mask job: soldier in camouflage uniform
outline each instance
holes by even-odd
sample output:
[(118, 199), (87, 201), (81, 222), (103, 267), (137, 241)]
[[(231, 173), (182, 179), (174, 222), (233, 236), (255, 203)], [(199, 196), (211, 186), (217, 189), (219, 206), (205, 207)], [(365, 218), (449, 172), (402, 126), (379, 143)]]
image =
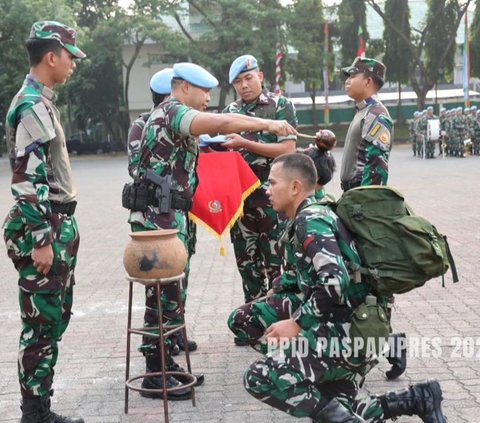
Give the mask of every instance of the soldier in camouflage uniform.
[(477, 110), (475, 115), (475, 119), (473, 123), (473, 154), (476, 155), (480, 155), (480, 110)]
[(346, 93), (356, 102), (357, 113), (350, 125), (346, 136), (340, 178), (343, 191), (359, 186), (372, 185), (386, 185), (388, 178), (388, 162), (393, 139), (393, 122), (386, 107), (379, 101), (376, 95), (383, 85), (386, 69), (383, 63), (373, 59), (357, 57), (351, 66), (342, 69), (347, 78), (345, 84)]
[[(229, 135), (230, 140), (225, 147), (238, 149), (260, 181), (262, 185), (248, 197), (244, 205), (243, 216), (237, 220), (231, 231), (231, 238), (233, 245), (238, 269), (242, 278), (244, 296), (246, 303), (265, 295), (273, 280), (280, 274), (281, 258), (277, 253), (276, 244), (284, 226), (270, 205), (265, 192), (267, 179), (272, 159), (278, 155), (295, 151), (296, 135), (285, 136), (248, 132), (243, 133)], [(283, 96), (278, 96), (263, 88), (263, 73), (259, 70), (257, 61), (251, 54), (238, 57), (232, 64), (229, 73), (229, 79), (240, 98), (226, 107), (223, 113), (233, 113), (261, 118), (280, 120), (286, 119), (295, 128), (297, 124), (296, 113), (293, 104)]]
[(447, 111), (443, 106), (440, 110), (440, 114), (439, 118), (440, 122), (440, 135), (438, 143), (439, 143), (439, 155), (443, 155), (443, 151), (446, 146), (446, 142), (448, 130), (448, 118)]
[[(296, 270), (296, 260), (293, 249), (293, 245), (288, 238), (291, 221), (279, 240), (280, 248), (284, 256), (282, 274), (273, 280), (272, 288), (266, 298), (255, 300), (236, 309), (229, 315), (228, 326), (240, 341), (244, 344), (248, 344), (266, 354), (266, 343), (260, 340), (267, 328), (276, 321), (288, 319), (301, 304), (304, 296), (297, 281)], [(315, 189), (315, 198), (319, 201), (324, 200), (326, 195), (324, 185), (330, 181), (336, 168), (335, 160), (329, 151), (315, 147), (298, 151), (310, 157), (314, 162), (318, 177)]]
[(453, 142), (453, 155), (457, 157), (464, 157), (464, 141), (467, 137), (467, 127), (466, 120), (463, 114), (463, 110), (461, 107), (457, 107), (455, 115), (452, 122)]
[[(210, 99), (210, 89), (217, 85), (218, 81), (204, 69), (191, 63), (179, 63), (173, 67), (172, 91), (170, 99), (162, 103), (153, 110), (143, 132), (137, 178), (150, 188), (152, 184), (144, 178), (148, 168), (161, 177), (172, 176), (171, 188), (173, 189), (170, 212), (161, 213), (157, 202), (153, 198), (144, 212), (132, 212), (129, 221), (135, 230), (178, 229), (177, 235), (188, 250), (189, 239), (188, 218), (187, 214), (198, 183), (196, 169), (199, 151), (195, 136), (207, 133), (228, 133), (247, 131), (257, 132), (266, 131), (281, 136), (285, 136), (296, 133), (295, 129), (285, 121), (276, 121), (265, 119), (259, 119), (233, 114), (222, 115), (200, 112), (206, 108)], [(158, 371), (163, 365), (158, 346), (151, 338), (146, 338), (141, 348), (146, 357), (147, 372)], [(181, 382), (170, 376), (167, 382), (169, 387), (180, 387), (180, 389), (169, 393), (169, 399), (183, 400), (191, 397), (191, 391), (181, 387)], [(177, 304), (167, 300), (167, 296), (162, 295), (165, 309), (170, 311), (175, 318), (165, 323), (177, 323)], [(162, 378), (144, 378), (142, 387), (160, 389), (162, 385)], [(178, 370), (178, 365), (168, 356), (166, 365), (169, 370)], [(161, 393), (149, 393), (141, 395), (153, 397), (162, 397)], [(146, 320), (147, 325), (152, 324)]]
[(417, 137), (416, 130), (417, 120), (419, 115), (419, 111), (415, 111), (411, 120), (409, 124), (409, 135), (411, 140), (413, 153), (414, 157), (417, 155)]
[[(275, 159), (270, 172), (268, 194), (276, 211), (285, 213), (291, 219), (286, 236), (296, 259), (296, 274), (298, 283), (303, 295), (302, 303), (290, 316), (271, 324), (264, 333), (266, 340), (297, 340), (302, 337), (308, 344), (307, 351), (302, 353), (292, 348), (274, 351), (253, 363), (245, 373), (244, 386), (252, 396), (272, 406), (297, 417), (311, 417), (313, 421), (319, 423), (340, 422), (345, 423), (380, 422), (402, 415), (416, 415), (431, 423), (446, 423), (441, 408), (442, 395), (439, 384), (435, 381), (415, 385), (406, 390), (367, 398), (360, 401), (355, 401), (358, 385), (375, 360), (358, 354), (347, 355), (337, 354), (328, 346), (335, 344), (341, 348), (350, 331), (350, 315), (355, 308), (364, 302), (371, 288), (364, 282), (356, 282), (350, 279), (342, 253), (349, 251), (349, 260), (359, 260), (353, 245), (338, 223), (338, 219), (329, 207), (317, 201), (314, 195), (317, 176), (313, 162), (303, 154), (288, 154)], [(343, 249), (337, 239), (343, 239)]]
[(86, 56), (76, 45), (76, 32), (63, 24), (51, 21), (44, 21), (33, 24), (26, 46), (31, 67), (21, 89), (13, 99), (7, 114), (6, 127), (10, 161), (13, 173), (12, 190), (16, 203), (11, 209), (4, 223), (4, 237), (8, 254), (18, 271), (19, 298), (22, 326), (19, 344), (18, 371), (22, 400), (22, 423), (52, 422), (83, 423), (84, 419), (76, 419), (60, 416), (50, 410), (54, 369), (58, 356), (58, 343), (69, 324), (73, 299), (74, 273), (79, 242), (79, 233), (74, 215), (77, 191), (73, 181), (69, 159), (59, 112), (55, 105), (56, 96), (52, 88), (57, 84), (63, 84), (75, 70), (74, 58), (82, 58)]
[[(346, 94), (355, 101), (357, 111), (348, 129), (345, 141), (340, 178), (343, 192), (359, 186), (378, 185), (386, 185), (388, 180), (388, 162), (393, 139), (393, 122), (386, 107), (379, 101), (376, 94), (380, 90), (384, 83), (386, 68), (384, 64), (374, 59), (357, 57), (351, 66), (341, 69), (347, 78), (345, 84)], [(394, 352), (386, 358), (393, 367), (386, 374), (388, 379), (394, 379), (398, 377), (406, 370), (406, 350), (402, 349)], [(405, 339), (405, 333), (391, 335), (395, 340), (394, 345), (398, 345), (397, 338)]]

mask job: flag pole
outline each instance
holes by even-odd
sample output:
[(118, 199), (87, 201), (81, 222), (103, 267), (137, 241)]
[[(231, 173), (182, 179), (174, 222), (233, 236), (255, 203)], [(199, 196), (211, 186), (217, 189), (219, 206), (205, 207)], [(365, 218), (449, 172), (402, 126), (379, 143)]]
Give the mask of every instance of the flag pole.
[(325, 55), (324, 78), (324, 96), (325, 100), (324, 115), (324, 124), (328, 125), (330, 123), (329, 112), (329, 103), (328, 99), (329, 91), (329, 74), (328, 65), (329, 43), (329, 24), (327, 20), (324, 25), (325, 43)]
[(470, 81), (470, 56), (469, 39), (468, 16), (468, 12), (466, 9), (465, 14), (465, 30), (464, 47), (463, 58), (464, 64), (463, 62), (464, 70), (463, 81), (464, 95), (464, 99), (465, 107), (469, 107), (470, 105), (469, 93)]

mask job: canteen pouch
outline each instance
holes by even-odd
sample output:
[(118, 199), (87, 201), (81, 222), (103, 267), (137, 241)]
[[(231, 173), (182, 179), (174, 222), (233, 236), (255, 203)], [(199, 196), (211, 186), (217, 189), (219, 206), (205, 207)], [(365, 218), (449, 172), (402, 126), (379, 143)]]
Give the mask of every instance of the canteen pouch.
[(139, 181), (129, 183), (125, 184), (122, 193), (122, 205), (123, 207), (132, 211), (139, 211), (143, 212), (147, 210), (148, 201), (149, 197), (149, 190), (147, 185)]
[(356, 355), (360, 354), (364, 356), (381, 355), (388, 343), (388, 339), (390, 331), (390, 325), (389, 320), (384, 308), (376, 302), (376, 298), (372, 296), (367, 296), (366, 302), (357, 307), (353, 312), (351, 320), (350, 333), (350, 338), (354, 349), (353, 354)]

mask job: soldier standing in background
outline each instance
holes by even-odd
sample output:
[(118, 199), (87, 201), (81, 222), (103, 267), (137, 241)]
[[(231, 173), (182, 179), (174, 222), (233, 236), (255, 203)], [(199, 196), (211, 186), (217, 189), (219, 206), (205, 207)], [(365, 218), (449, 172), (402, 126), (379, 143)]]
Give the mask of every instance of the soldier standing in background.
[(76, 205), (77, 190), (74, 184), (59, 111), (55, 105), (56, 95), (52, 89), (55, 85), (65, 83), (75, 70), (76, 66), (74, 59), (87, 57), (76, 45), (76, 31), (60, 23), (52, 21), (34, 22), (26, 45), (31, 69), (20, 90), (13, 99), (7, 114), (7, 135), (12, 172), (12, 192), (16, 201), (4, 223), (4, 237), (8, 254), (19, 274), (19, 297), (22, 325), (19, 345), (18, 372), (22, 398), (22, 414), (21, 423), (84, 423), (83, 418), (76, 419), (60, 416), (50, 410), (54, 369), (59, 353), (58, 344), (70, 321), (73, 298), (74, 272), (79, 244), (79, 235), (74, 213)]
[[(229, 142), (223, 145), (238, 150), (261, 182), (261, 186), (249, 196), (245, 202), (243, 215), (235, 224), (231, 231), (231, 238), (233, 245), (238, 269), (242, 278), (244, 296), (247, 303), (266, 294), (273, 280), (280, 274), (281, 258), (277, 251), (276, 245), (284, 226), (279, 220), (266, 195), (266, 186), (272, 160), (279, 155), (295, 151), (296, 137), (293, 133), (286, 136), (246, 131), (241, 133), (229, 135)], [(257, 60), (252, 55), (243, 55), (234, 60), (229, 70), (229, 79), (240, 99), (230, 104), (224, 109), (224, 113), (229, 113), (276, 120), (286, 120), (295, 128), (297, 124), (296, 113), (293, 104), (283, 96), (278, 96), (263, 88), (264, 77), (258, 66)], [(236, 345), (243, 345), (236, 339)]]
[[(342, 188), (344, 192), (356, 187), (374, 185), (386, 185), (388, 180), (388, 162), (393, 139), (393, 122), (386, 107), (378, 100), (377, 95), (384, 83), (386, 68), (384, 64), (374, 59), (357, 57), (350, 66), (341, 69), (347, 77), (345, 84), (346, 94), (355, 101), (357, 111), (350, 125), (346, 136), (340, 176)], [(397, 351), (393, 348), (387, 359), (392, 367), (386, 374), (387, 379), (396, 379), (406, 370), (406, 348)], [(391, 345), (399, 345), (399, 339), (403, 339), (403, 345), (406, 345), (405, 333), (391, 334), (392, 341)]]
[(414, 158), (417, 154), (417, 139), (416, 130), (417, 120), (419, 113), (418, 111), (415, 111), (411, 120), (409, 124), (409, 134), (412, 145), (413, 154)]

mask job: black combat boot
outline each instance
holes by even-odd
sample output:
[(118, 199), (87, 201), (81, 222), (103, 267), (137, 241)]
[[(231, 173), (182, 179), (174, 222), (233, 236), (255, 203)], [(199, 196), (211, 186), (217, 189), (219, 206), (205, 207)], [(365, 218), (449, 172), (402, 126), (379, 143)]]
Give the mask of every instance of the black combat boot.
[[(159, 354), (146, 355), (146, 373), (160, 372), (162, 368), (162, 361)], [(167, 392), (167, 399), (172, 401), (179, 400), (177, 401), (191, 399), (192, 393), (190, 388), (184, 388), (173, 391)], [(141, 387), (148, 389), (163, 389), (163, 380), (161, 374), (159, 376), (144, 378)], [(167, 388), (181, 387), (183, 384), (175, 378), (171, 376), (167, 376), (166, 379)], [(163, 399), (163, 392), (140, 392), (141, 396), (149, 398), (158, 398)]]
[[(167, 371), (171, 371), (178, 372), (187, 373), (179, 364), (175, 362), (173, 358), (169, 357), (168, 356), (167, 363)], [(199, 386), (203, 384), (205, 378), (203, 372), (202, 374), (198, 373), (199, 374), (195, 373), (196, 374), (192, 374), (196, 377), (197, 381), (194, 386)]]
[(350, 411), (341, 404), (338, 400), (334, 398), (325, 405), (312, 419), (312, 423), (365, 423), (365, 421), (359, 416)]
[(68, 418), (55, 413), (50, 410), (50, 397), (33, 397), (31, 398), (23, 398), (21, 409), (22, 409), (22, 414), (21, 423), (84, 423), (84, 420), (80, 418)]
[[(177, 344), (180, 350), (185, 351), (186, 349), (185, 341), (182, 332), (178, 332), (176, 335), (177, 340)], [(188, 340), (187, 345), (188, 343), (188, 348), (189, 352), (195, 351), (199, 348), (196, 342), (192, 340)]]
[(413, 385), (408, 388), (397, 392), (390, 392), (379, 397), (384, 413), (385, 418), (389, 419), (404, 415), (417, 415), (426, 423), (446, 423), (447, 421), (442, 411), (441, 404), (443, 399), (440, 384), (435, 380), (425, 382)]
[(387, 360), (392, 366), (390, 370), (386, 372), (386, 377), (388, 380), (392, 380), (396, 379), (404, 373), (406, 369), (407, 362), (407, 358), (406, 337), (405, 333), (399, 333), (397, 334), (391, 334), (389, 338), (389, 343), (391, 348), (387, 357), (386, 356)]

